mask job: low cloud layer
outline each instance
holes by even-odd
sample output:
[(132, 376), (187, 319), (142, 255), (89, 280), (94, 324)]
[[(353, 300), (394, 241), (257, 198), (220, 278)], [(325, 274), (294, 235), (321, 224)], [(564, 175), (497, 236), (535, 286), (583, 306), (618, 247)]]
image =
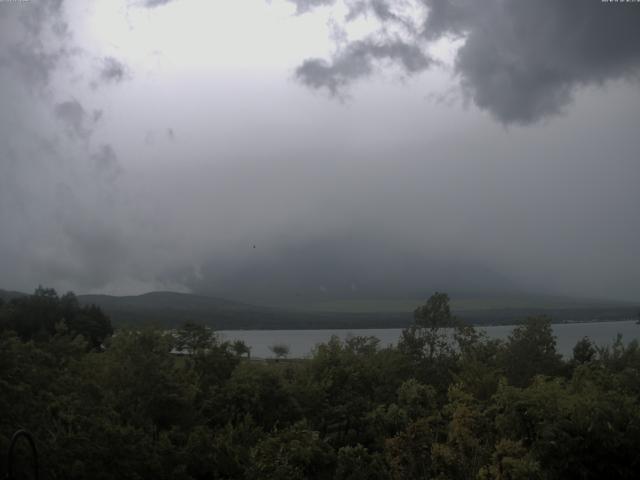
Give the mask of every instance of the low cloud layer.
[(340, 96), (344, 88), (356, 79), (371, 75), (374, 70), (374, 61), (382, 60), (397, 63), (407, 75), (417, 73), (428, 68), (432, 61), (421, 49), (414, 45), (407, 44), (400, 40), (380, 42), (372, 40), (351, 43), (329, 62), (321, 59), (309, 59), (296, 69), (296, 77), (311, 88), (327, 88), (332, 95)]
[[(235, 0), (215, 2), (173, 2), (168, 7), (126, 0), (101, 3), (104, 24), (91, 17), (92, 8), (79, 0), (0, 3), (0, 104), (0, 288), (29, 290), (39, 284), (82, 292), (135, 293), (156, 289), (189, 290), (230, 297), (301, 294), (309, 298), (425, 295), (428, 290), (520, 291), (640, 299), (639, 225), (637, 218), (640, 146), (637, 135), (640, 107), (636, 82), (638, 45), (632, 25), (640, 9), (585, 2), (500, 2), (346, 1), (344, 28), (362, 21), (378, 28), (353, 40), (340, 35), (334, 51), (326, 42), (326, 16), (314, 21), (316, 6), (326, 14), (341, 4), (329, 1), (282, 3), (284, 16), (269, 17), (262, 1), (247, 2), (259, 23), (240, 22), (222, 33), (199, 18), (225, 18), (231, 11), (244, 18)], [(455, 103), (429, 101), (429, 94), (457, 89), (499, 121)], [(458, 37), (453, 79), (430, 47)], [(174, 16), (190, 20), (187, 34), (158, 46)], [(375, 77), (387, 68), (416, 82), (378, 82)], [(346, 102), (336, 102), (308, 91), (321, 89)], [(124, 43), (116, 46), (111, 32), (120, 32)], [(523, 128), (504, 129), (502, 124), (526, 124)], [(91, 27), (103, 26), (102, 38)]]

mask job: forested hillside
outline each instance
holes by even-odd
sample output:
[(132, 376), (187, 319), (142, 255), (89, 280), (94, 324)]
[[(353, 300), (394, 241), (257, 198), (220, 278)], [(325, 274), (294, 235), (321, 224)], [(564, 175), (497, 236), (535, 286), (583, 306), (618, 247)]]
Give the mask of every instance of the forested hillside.
[[(70, 296), (60, 298), (45, 289), (33, 297), (2, 304), (0, 312), (0, 451), (5, 452), (12, 432), (24, 427), (34, 434), (40, 455), (41, 478), (49, 479), (315, 479), (567, 479), (636, 478), (640, 467), (640, 349), (637, 341), (597, 350), (586, 338), (577, 344), (572, 358), (564, 362), (557, 353), (548, 318), (532, 318), (514, 330), (506, 341), (489, 340), (451, 314), (447, 295), (436, 294), (414, 312), (414, 323), (405, 330), (397, 347), (382, 348), (374, 337), (355, 337), (341, 343), (337, 338), (319, 346), (310, 360), (251, 361), (245, 345), (221, 342), (210, 328), (189, 324), (172, 334), (152, 329), (118, 330), (111, 336), (110, 324), (96, 307), (77, 307)], [(29, 463), (23, 458), (15, 468), (24, 470)], [(2, 456), (1, 477), (6, 474), (6, 458)]]
[[(320, 301), (316, 302), (290, 302), (272, 305), (256, 305), (208, 296), (171, 292), (153, 292), (135, 296), (82, 295), (74, 296), (80, 306), (96, 305), (108, 316), (115, 327), (142, 327), (175, 328), (186, 322), (203, 324), (218, 330), (257, 329), (320, 329), (405, 328), (411, 324), (413, 308), (421, 301), (416, 299), (394, 300), (373, 299)], [(637, 317), (640, 306), (631, 303), (533, 295), (468, 295), (453, 298), (451, 304), (452, 311), (460, 318), (469, 323), (476, 325), (514, 324), (532, 316), (547, 315), (555, 322), (575, 322), (628, 320)], [(0, 299), (7, 301), (16, 298), (26, 298), (28, 294), (0, 290)]]
[[(79, 295), (78, 300), (85, 305), (98, 304), (111, 318), (115, 326), (129, 326), (149, 325), (169, 327), (176, 327), (185, 322), (203, 323), (216, 329), (254, 329), (405, 328), (412, 323), (412, 311), (421, 300), (416, 299), (394, 300), (375, 299), (347, 300), (330, 300), (311, 302), (292, 301), (267, 305), (256, 305), (208, 296), (170, 292), (153, 292), (135, 296)], [(634, 303), (536, 295), (469, 295), (453, 297), (451, 304), (452, 311), (467, 322), (478, 325), (513, 324), (532, 316), (548, 315), (556, 322), (595, 321), (611, 321), (635, 318), (640, 310), (640, 306)]]

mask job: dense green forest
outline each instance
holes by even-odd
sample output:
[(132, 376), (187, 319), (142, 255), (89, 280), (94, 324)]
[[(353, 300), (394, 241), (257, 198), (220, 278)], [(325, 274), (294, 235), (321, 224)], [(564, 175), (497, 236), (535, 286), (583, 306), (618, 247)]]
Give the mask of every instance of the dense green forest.
[[(414, 312), (414, 323), (405, 330), (397, 346), (382, 348), (374, 337), (355, 337), (319, 345), (310, 359), (257, 361), (250, 358), (245, 344), (222, 342), (210, 328), (189, 323), (172, 333), (157, 329), (112, 330), (108, 317), (97, 307), (80, 305), (72, 293), (60, 297), (52, 290), (38, 289), (35, 295), (2, 302), (0, 314), (0, 452), (6, 452), (12, 432), (24, 427), (33, 433), (40, 452), (41, 478), (54, 479), (389, 479), (593, 479), (638, 478), (640, 466), (640, 348), (637, 341), (597, 349), (587, 338), (576, 344), (572, 358), (564, 359), (557, 353), (548, 317), (532, 317), (514, 330), (506, 341), (490, 340), (452, 315), (447, 295), (435, 294)], [(0, 477), (6, 475), (7, 461), (3, 454)]]

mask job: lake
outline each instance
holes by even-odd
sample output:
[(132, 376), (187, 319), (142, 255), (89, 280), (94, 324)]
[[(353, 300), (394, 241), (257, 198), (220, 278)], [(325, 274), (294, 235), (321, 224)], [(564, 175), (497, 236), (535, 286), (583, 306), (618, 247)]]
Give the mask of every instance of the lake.
[[(373, 336), (381, 340), (381, 347), (396, 343), (403, 329), (387, 329), (283, 330), (247, 330), (223, 331), (219, 332), (225, 340), (243, 340), (251, 349), (252, 358), (265, 358), (274, 357), (268, 347), (277, 344), (286, 344), (291, 348), (289, 357), (298, 358), (308, 357), (317, 344), (327, 342), (333, 334), (343, 339), (352, 336)], [(557, 350), (566, 357), (571, 357), (573, 348), (578, 340), (586, 336), (600, 346), (609, 345), (614, 341), (618, 333), (622, 334), (625, 342), (640, 338), (640, 326), (633, 320), (626, 321), (556, 324), (552, 325), (557, 342)], [(506, 339), (515, 326), (511, 325), (500, 326), (478, 327), (484, 330), (490, 338)]]

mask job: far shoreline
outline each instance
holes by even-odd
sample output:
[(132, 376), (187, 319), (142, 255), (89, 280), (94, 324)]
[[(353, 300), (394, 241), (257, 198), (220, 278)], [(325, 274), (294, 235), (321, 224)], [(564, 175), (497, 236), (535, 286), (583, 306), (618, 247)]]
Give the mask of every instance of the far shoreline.
[[(391, 326), (375, 326), (371, 327), (363, 326), (359, 326), (352, 328), (339, 327), (335, 328), (328, 327), (320, 328), (309, 327), (305, 328), (255, 328), (215, 329), (216, 332), (227, 332), (270, 331), (268, 332), (277, 331), (287, 332), (296, 331), (342, 331), (365, 330), (402, 330), (410, 327), (412, 324), (403, 327), (395, 325)], [(607, 323), (613, 323), (634, 322), (638, 323), (638, 320), (633, 318), (625, 318), (621, 319), (613, 319), (579, 320), (573, 321), (569, 320), (565, 321), (551, 321), (551, 325), (569, 325), (584, 324)], [(476, 328), (499, 327), (516, 327), (523, 324), (525, 320), (515, 323), (489, 323), (485, 324), (471, 323), (466, 324)]]

